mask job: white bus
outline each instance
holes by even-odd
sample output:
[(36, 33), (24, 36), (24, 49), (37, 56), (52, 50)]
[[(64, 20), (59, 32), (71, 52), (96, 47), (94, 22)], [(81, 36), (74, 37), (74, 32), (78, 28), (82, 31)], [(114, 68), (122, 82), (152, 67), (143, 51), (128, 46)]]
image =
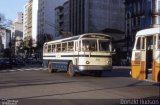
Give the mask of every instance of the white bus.
[(156, 28), (153, 28), (141, 30), (142, 31), (137, 32), (136, 37), (135, 44), (132, 53), (132, 67), (131, 74), (133, 78), (140, 80), (150, 80), (158, 82), (160, 82), (160, 27)]
[(75, 36), (58, 40), (48, 42), (44, 43), (43, 50), (43, 61), (44, 67), (48, 68), (48, 71), (51, 73), (55, 72), (58, 70), (66, 70), (69, 75), (72, 76), (81, 71), (91, 71), (97, 75), (98, 76), (99, 75), (100, 76), (102, 72), (108, 70), (110, 71), (112, 68), (112, 54), (111, 50), (112, 50), (111, 38), (109, 35), (97, 33), (87, 33), (89, 34), (78, 35), (80, 36)]

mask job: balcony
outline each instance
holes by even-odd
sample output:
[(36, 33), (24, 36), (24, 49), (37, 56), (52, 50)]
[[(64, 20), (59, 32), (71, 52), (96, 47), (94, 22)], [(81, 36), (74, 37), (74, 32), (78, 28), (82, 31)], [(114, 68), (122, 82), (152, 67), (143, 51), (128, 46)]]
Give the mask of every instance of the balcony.
[(159, 5), (160, 5), (159, 2), (160, 4), (160, 1), (156, 0), (152, 0), (152, 9), (151, 14), (154, 15), (160, 15), (160, 9)]
[(160, 15), (160, 9), (158, 10), (154, 9), (156, 10), (152, 10), (151, 14), (154, 15)]

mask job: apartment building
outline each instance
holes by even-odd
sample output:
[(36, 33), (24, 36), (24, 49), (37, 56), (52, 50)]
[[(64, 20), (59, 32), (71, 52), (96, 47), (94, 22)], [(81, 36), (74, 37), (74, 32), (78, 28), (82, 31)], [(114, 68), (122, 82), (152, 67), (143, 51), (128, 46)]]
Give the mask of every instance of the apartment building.
[(11, 31), (12, 36), (11, 34), (12, 38), (11, 36), (12, 40), (12, 45), (16, 46), (15, 47), (15, 52), (16, 56), (18, 53), (17, 52), (20, 48), (21, 46), (22, 48), (23, 34), (23, 13), (22, 12), (18, 12), (17, 14), (17, 18), (13, 21), (13, 25)]
[(33, 43), (34, 43), (36, 47), (38, 42), (42, 42), (52, 40), (55, 34), (55, 28), (56, 30), (55, 23), (55, 13), (54, 9), (59, 5), (63, 4), (65, 0), (29, 0), (26, 4), (24, 8), (24, 37), (28, 36), (32, 36)]
[(56, 37), (62, 37), (59, 35), (63, 35), (61, 34), (66, 35), (70, 32), (70, 26), (69, 28), (70, 24), (69, 26), (70, 17), (69, 19), (70, 15), (69, 10), (70, 10), (69, 5), (69, 1), (67, 1), (61, 6), (59, 6), (55, 8), (55, 22), (56, 28), (55, 33), (56, 31), (55, 36)]
[(0, 32), (1, 38), (1, 42), (2, 40), (1, 45), (2, 43), (1, 48), (4, 49), (10, 48), (11, 36), (11, 30), (3, 28), (1, 28)]
[(27, 37), (28, 36), (32, 36), (32, 11), (33, 11), (32, 7), (33, 3), (33, 0), (29, 0), (24, 6), (24, 13), (23, 26), (23, 38)]

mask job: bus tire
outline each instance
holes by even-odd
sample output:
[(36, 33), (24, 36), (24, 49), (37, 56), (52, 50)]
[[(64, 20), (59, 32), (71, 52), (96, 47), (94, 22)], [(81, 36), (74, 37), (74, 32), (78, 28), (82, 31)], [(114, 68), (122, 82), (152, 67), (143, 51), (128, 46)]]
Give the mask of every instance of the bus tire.
[(48, 72), (51, 73), (55, 72), (55, 71), (52, 67), (52, 65), (49, 61), (48, 66)]
[(68, 67), (67, 74), (68, 72), (69, 76), (73, 77), (73, 75), (74, 77), (76, 73), (75, 72), (73, 68), (73, 63), (71, 62), (69, 62)]

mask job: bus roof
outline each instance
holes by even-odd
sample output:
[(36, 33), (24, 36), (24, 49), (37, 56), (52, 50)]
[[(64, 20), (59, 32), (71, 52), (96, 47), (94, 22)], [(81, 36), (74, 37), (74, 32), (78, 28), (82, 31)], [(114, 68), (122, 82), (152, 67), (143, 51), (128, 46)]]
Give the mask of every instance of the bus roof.
[(158, 28), (151, 28), (142, 30), (137, 32), (136, 37), (139, 36), (148, 36), (153, 34), (157, 34), (160, 33), (160, 27), (156, 27)]
[[(93, 37), (97, 35), (100, 37), (99, 38), (104, 38), (99, 36), (105, 36), (105, 38), (111, 39), (110, 38), (112, 37), (106, 34), (96, 33), (86, 33), (88, 34), (77, 35), (79, 36), (74, 36), (66, 38), (56, 40), (47, 42), (43, 44), (46, 44), (55, 43), (69, 41), (76, 40), (84, 38), (96, 38), (98, 37)], [(89, 36), (90, 36), (91, 37), (89, 37)]]

